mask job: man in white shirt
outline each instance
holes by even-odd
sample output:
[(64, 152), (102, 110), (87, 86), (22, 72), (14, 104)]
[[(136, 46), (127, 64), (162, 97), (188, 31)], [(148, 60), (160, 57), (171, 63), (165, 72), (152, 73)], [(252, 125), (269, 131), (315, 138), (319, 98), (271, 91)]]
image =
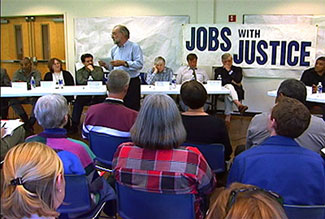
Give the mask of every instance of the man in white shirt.
[(188, 64), (187, 66), (183, 66), (178, 69), (176, 73), (177, 75), (176, 82), (177, 84), (181, 84), (186, 81), (192, 80), (196, 80), (202, 83), (207, 81), (209, 78), (205, 70), (197, 68), (197, 60), (198, 58), (196, 54), (192, 53), (191, 53), (187, 55), (187, 60)]

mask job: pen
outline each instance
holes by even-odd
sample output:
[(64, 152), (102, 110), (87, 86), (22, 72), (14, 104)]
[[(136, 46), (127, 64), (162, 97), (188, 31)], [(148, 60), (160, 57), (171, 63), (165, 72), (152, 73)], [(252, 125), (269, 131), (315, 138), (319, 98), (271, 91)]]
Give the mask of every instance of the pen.
[(6, 124), (6, 123), (5, 121), (1, 127), (2, 128), (4, 128)]

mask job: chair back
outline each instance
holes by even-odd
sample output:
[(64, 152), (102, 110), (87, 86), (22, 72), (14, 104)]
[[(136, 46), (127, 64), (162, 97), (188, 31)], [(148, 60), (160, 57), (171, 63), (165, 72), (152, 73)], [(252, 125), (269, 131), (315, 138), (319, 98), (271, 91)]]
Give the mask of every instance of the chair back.
[(284, 204), (284, 209), (287, 215), (288, 219), (325, 219), (325, 205), (312, 206), (300, 205), (290, 205)]
[(225, 150), (224, 145), (220, 144), (199, 144), (187, 143), (182, 144), (185, 146), (190, 146), (197, 147), (203, 155), (208, 163), (211, 169), (214, 173), (220, 173), (225, 171), (225, 161), (224, 152)]
[(101, 169), (105, 171), (110, 171), (107, 169), (111, 169), (112, 162), (114, 154), (118, 146), (122, 143), (126, 142), (131, 141), (130, 137), (119, 137), (107, 134), (90, 131), (89, 133), (89, 137), (90, 147), (96, 156), (96, 161), (99, 161), (100, 164), (96, 165), (99, 169)]
[(136, 190), (130, 187), (126, 186), (116, 183), (116, 189), (118, 197), (117, 199), (118, 203), (118, 212), (120, 216), (124, 219), (140, 219), (147, 218), (164, 219), (168, 218), (179, 219), (195, 219), (194, 202), (195, 198), (194, 194), (167, 194), (148, 192)]
[(64, 176), (66, 185), (65, 188), (65, 197), (63, 202), (57, 210), (59, 212), (62, 214), (67, 214), (88, 211), (91, 207), (91, 200), (90, 193), (88, 185), (88, 181), (85, 175), (69, 175), (67, 174)]

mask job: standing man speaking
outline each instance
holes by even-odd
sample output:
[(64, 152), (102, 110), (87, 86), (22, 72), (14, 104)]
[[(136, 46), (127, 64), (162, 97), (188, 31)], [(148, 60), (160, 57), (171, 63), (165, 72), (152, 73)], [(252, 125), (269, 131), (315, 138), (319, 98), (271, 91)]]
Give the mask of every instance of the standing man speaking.
[(122, 25), (118, 25), (113, 28), (111, 36), (115, 44), (111, 50), (111, 56), (112, 60), (108, 65), (102, 61), (98, 63), (106, 68), (115, 69), (119, 69), (128, 72), (131, 78), (128, 90), (126, 95), (124, 101), (125, 106), (138, 111), (140, 108), (140, 78), (139, 80), (140, 71), (143, 66), (143, 54), (140, 46), (136, 43), (129, 41), (130, 34), (128, 28)]

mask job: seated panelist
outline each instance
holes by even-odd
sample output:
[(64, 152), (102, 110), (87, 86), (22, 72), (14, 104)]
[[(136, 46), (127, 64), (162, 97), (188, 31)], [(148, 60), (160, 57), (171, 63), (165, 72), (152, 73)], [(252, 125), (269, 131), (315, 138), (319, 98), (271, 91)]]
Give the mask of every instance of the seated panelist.
[[(0, 86), (3, 87), (10, 87), (11, 85), (11, 81), (7, 73), (7, 70), (4, 68), (0, 68)], [(7, 119), (8, 115), (9, 102), (9, 98), (7, 98), (1, 97), (0, 101), (1, 113), (1, 119)]]
[[(88, 80), (101, 81), (103, 81), (104, 73), (102, 68), (98, 66), (94, 66), (93, 63), (93, 55), (86, 53), (81, 56), (81, 60), (84, 66), (76, 72), (76, 84), (79, 85), (87, 85)], [(74, 106), (72, 114), (72, 132), (77, 132), (81, 117), (84, 106), (99, 103), (104, 101), (105, 97), (106, 96), (77, 96)]]
[(46, 73), (44, 77), (44, 81), (52, 81), (56, 83), (57, 84), (59, 84), (59, 80), (63, 80), (63, 85), (75, 85), (73, 77), (69, 71), (63, 70), (62, 62), (60, 59), (56, 58), (51, 58), (48, 63), (49, 72)]
[(171, 81), (173, 76), (173, 71), (172, 69), (165, 66), (165, 60), (163, 57), (159, 56), (154, 59), (154, 64), (153, 68), (148, 71), (146, 75), (145, 73), (145, 79), (147, 83), (147, 84), (152, 85), (157, 81)]
[[(64, 86), (65, 85), (75, 85), (73, 76), (71, 74), (69, 71), (63, 70), (62, 63), (62, 62), (60, 59), (56, 58), (51, 58), (48, 63), (49, 72), (46, 73), (44, 77), (44, 81), (52, 81), (57, 85), (59, 84), (59, 80), (62, 80)], [(70, 97), (66, 97), (68, 101), (69, 102), (73, 100), (75, 98), (72, 96), (68, 96)]]
[(187, 59), (188, 65), (186, 66), (182, 66), (178, 69), (176, 73), (177, 77), (176, 78), (176, 82), (177, 84), (181, 84), (186, 81), (191, 80), (196, 80), (202, 83), (206, 83), (209, 78), (205, 70), (203, 69), (197, 68), (197, 64), (198, 58), (196, 54), (192, 53), (191, 53), (187, 55)]
[(242, 114), (249, 108), (241, 103), (241, 100), (245, 99), (244, 98), (244, 90), (242, 84), (242, 79), (243, 75), (242, 72), (242, 68), (240, 67), (233, 66), (233, 62), (232, 55), (228, 53), (226, 53), (221, 56), (223, 66), (215, 69), (215, 79), (214, 77), (215, 81), (218, 77), (220, 75), (222, 79), (222, 86), (224, 86), (230, 91), (230, 95), (225, 95), (225, 112), (224, 112), (226, 116), (225, 119), (226, 123), (229, 123), (230, 121), (232, 110), (232, 105), (233, 103), (237, 106), (240, 113)]
[[(24, 123), (24, 127), (28, 133), (27, 135), (33, 133), (33, 126), (36, 121), (33, 111), (33, 108), (30, 117), (27, 114), (21, 104), (31, 104), (34, 109), (35, 102), (36, 104), (37, 98), (35, 97), (28, 97), (26, 98), (11, 98), (9, 102), (10, 105), (13, 109), (21, 118)], [(21, 68), (14, 72), (12, 80), (14, 82), (27, 82), (29, 88), (31, 85), (31, 79), (34, 78), (36, 87), (40, 85), (41, 78), (41, 74), (37, 69), (33, 68), (33, 64), (31, 59), (27, 57), (26, 57), (21, 60), (20, 64)]]

